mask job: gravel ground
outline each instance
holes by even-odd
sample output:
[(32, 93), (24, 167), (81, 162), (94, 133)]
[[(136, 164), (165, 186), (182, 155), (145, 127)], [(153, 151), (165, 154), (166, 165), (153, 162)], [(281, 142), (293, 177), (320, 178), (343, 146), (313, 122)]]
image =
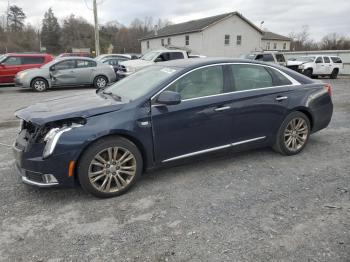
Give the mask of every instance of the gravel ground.
[(40, 94), (12, 87), (0, 88), (0, 184), (0, 261), (255, 261), (350, 261), (350, 79), (327, 80), (334, 86), (335, 113), (329, 128), (313, 135), (308, 146), (301, 154), (291, 157), (284, 157), (268, 149), (239, 153), (227, 152), (196, 159), (188, 164), (160, 170), (144, 175), (135, 187), (125, 195), (114, 199), (100, 200), (85, 194), (80, 188), (70, 189), (39, 189), (23, 185), (16, 176), (13, 167), (14, 162), (10, 149), (2, 144), (11, 144), (15, 137), (17, 128), (13, 113), (15, 109), (39, 100), (80, 92), (94, 92), (90, 89), (74, 89), (56, 90)]

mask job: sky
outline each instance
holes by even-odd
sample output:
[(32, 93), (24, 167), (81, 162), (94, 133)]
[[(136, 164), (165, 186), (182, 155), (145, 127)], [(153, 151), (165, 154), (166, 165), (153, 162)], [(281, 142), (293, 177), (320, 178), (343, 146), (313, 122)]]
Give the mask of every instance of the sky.
[[(182, 22), (214, 15), (236, 11), (240, 12), (244, 16), (257, 25), (260, 26), (261, 21), (264, 21), (263, 28), (276, 33), (287, 35), (292, 32), (301, 32), (303, 25), (308, 25), (311, 37), (315, 40), (320, 40), (324, 35), (335, 32), (341, 35), (350, 37), (350, 0), (169, 0), (126, 0), (122, 1), (114, 0), (98, 0), (98, 5), (99, 23), (105, 23), (111, 21), (115, 21), (127, 25), (135, 18), (143, 19), (145, 17), (149, 17), (167, 19), (174, 23)], [(15, 4), (22, 8), (27, 16), (27, 21), (36, 27), (40, 27), (43, 16), (46, 10), (51, 6), (59, 22), (71, 14), (83, 17), (93, 23), (92, 0), (10, 0), (10, 4)], [(0, 15), (6, 11), (8, 0), (0, 0)]]

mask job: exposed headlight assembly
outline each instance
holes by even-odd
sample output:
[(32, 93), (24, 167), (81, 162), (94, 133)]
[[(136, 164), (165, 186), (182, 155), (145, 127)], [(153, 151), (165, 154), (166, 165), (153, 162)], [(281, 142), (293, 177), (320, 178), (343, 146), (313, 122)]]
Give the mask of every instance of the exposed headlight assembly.
[(26, 76), (28, 73), (29, 72), (21, 72), (18, 74), (18, 78), (22, 78)]
[(82, 124), (72, 123), (71, 125), (67, 126), (53, 128), (46, 134), (44, 138), (44, 142), (46, 143), (43, 153), (43, 158), (46, 158), (50, 156), (53, 152), (61, 135), (64, 133), (69, 131), (75, 128), (83, 126)]

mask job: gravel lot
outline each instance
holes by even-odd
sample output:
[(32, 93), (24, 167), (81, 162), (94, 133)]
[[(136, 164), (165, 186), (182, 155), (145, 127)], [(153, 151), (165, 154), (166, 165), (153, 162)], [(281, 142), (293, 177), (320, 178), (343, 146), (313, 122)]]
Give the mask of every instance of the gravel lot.
[(40, 100), (81, 92), (94, 92), (88, 88), (56, 90), (40, 94), (11, 87), (0, 88), (0, 207), (0, 261), (255, 261), (350, 261), (350, 79), (326, 80), (334, 86), (335, 112), (330, 127), (313, 135), (307, 148), (298, 156), (284, 157), (268, 149), (239, 153), (227, 152), (196, 159), (189, 164), (160, 170), (144, 175), (135, 187), (125, 195), (114, 199), (100, 200), (85, 194), (80, 188), (70, 189), (38, 189), (21, 184), (14, 171), (12, 153), (6, 144), (11, 144), (16, 136), (17, 124), (13, 116), (13, 110)]

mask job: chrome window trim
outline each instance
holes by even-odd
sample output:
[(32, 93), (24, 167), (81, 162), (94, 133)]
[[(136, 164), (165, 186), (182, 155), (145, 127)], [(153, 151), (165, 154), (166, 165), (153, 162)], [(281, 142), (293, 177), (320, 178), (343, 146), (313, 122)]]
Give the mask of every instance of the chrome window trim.
[(202, 150), (182, 155), (167, 159), (162, 161), (164, 163), (172, 161), (189, 157), (206, 153), (216, 151), (218, 150), (236, 146), (247, 143), (256, 141), (261, 140), (266, 138), (266, 136), (261, 136), (263, 137), (259, 137), (251, 139), (241, 141), (228, 144), (220, 146)]
[[(181, 100), (182, 102), (187, 101), (195, 100), (199, 99), (212, 97), (226, 95), (230, 94), (246, 92), (250, 92), (260, 90), (264, 90), (277, 88), (290, 86), (294, 86), (301, 85), (299, 82), (287, 74), (278, 69), (268, 65), (249, 63), (237, 62), (239, 63), (231, 62), (233, 63), (227, 62), (229, 63), (220, 63), (207, 65), (196, 68), (191, 70), (180, 76), (167, 85), (151, 97), (151, 101), (170, 86), (177, 81), (189, 74), (197, 70), (203, 69), (204, 68), (216, 66), (231, 65), (251, 65), (258, 66), (267, 67), (280, 73), (284, 76), (290, 81), (293, 83), (289, 85), (274, 86), (270, 87), (260, 88), (245, 90), (235, 91), (206, 96), (199, 97)], [(152, 107), (163, 106), (160, 104), (152, 104)]]

